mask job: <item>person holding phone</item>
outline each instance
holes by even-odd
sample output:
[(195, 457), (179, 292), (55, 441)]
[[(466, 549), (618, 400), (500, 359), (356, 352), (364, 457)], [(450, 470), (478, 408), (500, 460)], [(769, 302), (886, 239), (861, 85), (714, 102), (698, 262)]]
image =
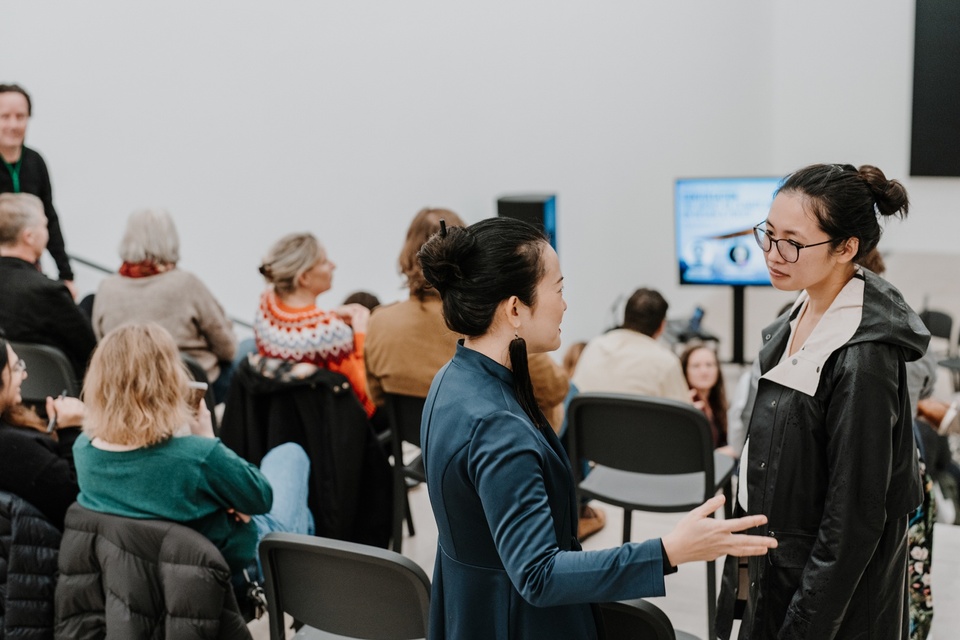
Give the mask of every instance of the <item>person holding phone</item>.
[(0, 490), (15, 494), (41, 511), (54, 526), (61, 530), (67, 508), (74, 502), (79, 491), (72, 453), (73, 444), (79, 434), (85, 412), (83, 403), (78, 399), (61, 396), (55, 399), (49, 396), (46, 400), (46, 410), (51, 421), (45, 422), (31, 409), (23, 405), (20, 391), (22, 383), (27, 377), (27, 363), (18, 357), (11, 345), (0, 335)]
[(259, 540), (268, 532), (312, 533), (312, 518), (306, 504), (310, 461), (300, 445), (287, 443), (270, 451), (257, 468), (239, 457), (214, 436), (210, 413), (201, 397), (191, 395), (186, 371), (172, 335), (159, 324), (134, 324), (121, 325), (103, 337), (93, 355), (83, 389), (88, 409), (82, 432), (73, 447), (80, 490), (77, 500), (84, 508), (120, 516), (169, 520), (185, 524), (207, 537), (219, 548), (237, 579), (247, 570), (254, 577), (259, 575), (256, 557)]

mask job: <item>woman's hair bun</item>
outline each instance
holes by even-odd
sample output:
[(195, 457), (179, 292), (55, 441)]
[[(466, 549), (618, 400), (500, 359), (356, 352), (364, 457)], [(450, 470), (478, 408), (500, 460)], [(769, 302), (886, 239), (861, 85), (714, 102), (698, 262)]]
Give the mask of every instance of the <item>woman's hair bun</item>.
[(439, 232), (433, 235), (423, 246), (418, 253), (418, 258), (426, 281), (442, 294), (447, 290), (463, 282), (466, 276), (461, 267), (476, 247), (476, 242), (473, 236), (465, 227), (448, 227), (445, 234)]
[(269, 264), (261, 264), (258, 269), (259, 273), (268, 280), (270, 280), (272, 276), (272, 271)]
[(906, 190), (898, 180), (888, 180), (883, 172), (877, 167), (870, 165), (863, 165), (858, 170), (858, 174), (867, 184), (874, 198), (877, 213), (885, 216), (896, 215), (905, 216), (909, 209), (909, 201)]

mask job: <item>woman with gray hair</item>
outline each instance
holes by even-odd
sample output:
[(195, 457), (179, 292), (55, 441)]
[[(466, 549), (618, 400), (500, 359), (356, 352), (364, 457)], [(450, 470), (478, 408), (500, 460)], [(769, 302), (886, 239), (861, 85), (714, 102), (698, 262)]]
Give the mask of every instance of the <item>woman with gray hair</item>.
[(216, 401), (221, 402), (225, 398), (232, 370), (230, 364), (236, 352), (237, 343), (231, 324), (222, 307), (203, 283), (193, 274), (176, 267), (179, 260), (179, 238), (172, 217), (164, 209), (141, 209), (130, 214), (119, 250), (122, 265), (118, 273), (103, 280), (95, 297), (92, 318), (95, 334), (100, 338), (117, 326), (132, 322), (156, 322), (172, 334), (180, 351), (194, 358), (204, 369), (212, 385)]

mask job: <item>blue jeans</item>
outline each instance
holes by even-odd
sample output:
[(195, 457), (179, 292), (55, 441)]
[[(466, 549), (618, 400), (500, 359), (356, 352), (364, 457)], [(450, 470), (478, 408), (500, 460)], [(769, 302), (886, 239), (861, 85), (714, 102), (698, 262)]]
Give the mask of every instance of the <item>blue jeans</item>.
[[(303, 448), (298, 444), (290, 442), (271, 449), (261, 461), (260, 470), (269, 482), (273, 490), (273, 504), (269, 513), (250, 517), (258, 529), (258, 542), (267, 534), (273, 532), (295, 533), (313, 535), (315, 529), (313, 516), (307, 505), (309, 485), (310, 460)], [(251, 578), (262, 582), (262, 573), (258, 555), (255, 565), (251, 564), (248, 569)]]

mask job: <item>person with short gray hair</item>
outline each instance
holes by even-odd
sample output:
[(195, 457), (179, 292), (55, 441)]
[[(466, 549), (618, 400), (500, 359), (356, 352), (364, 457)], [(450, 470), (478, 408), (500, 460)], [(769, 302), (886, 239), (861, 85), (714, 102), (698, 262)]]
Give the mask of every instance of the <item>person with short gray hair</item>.
[(49, 237), (48, 224), (41, 200), (36, 196), (26, 193), (1, 193), (0, 198), (0, 324), (10, 340), (48, 345), (61, 349), (70, 361), (78, 381), (82, 381), (88, 359), (97, 342), (89, 322), (74, 302), (72, 294), (64, 283), (51, 280), (39, 271), (36, 264), (47, 247)]
[(225, 400), (233, 368), (232, 361), (236, 353), (237, 341), (232, 325), (223, 308), (202, 281), (193, 274), (177, 267), (180, 257), (179, 236), (172, 216), (164, 209), (148, 208), (135, 211), (130, 214), (119, 248), (122, 264), (117, 275), (108, 276), (101, 283), (94, 300), (92, 318), (95, 334), (101, 338), (118, 326), (131, 322), (156, 322), (170, 332), (181, 352), (190, 356), (203, 368), (211, 385), (217, 402)]

